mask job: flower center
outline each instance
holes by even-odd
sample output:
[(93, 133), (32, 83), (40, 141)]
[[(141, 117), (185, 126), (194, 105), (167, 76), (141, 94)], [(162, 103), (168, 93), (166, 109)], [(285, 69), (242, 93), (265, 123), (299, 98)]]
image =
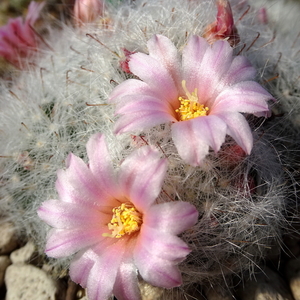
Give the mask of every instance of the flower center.
[(186, 86), (186, 82), (184, 79), (182, 82), (182, 86), (185, 93), (187, 97), (187, 99), (180, 97), (178, 99), (180, 103), (180, 107), (179, 108), (175, 110), (178, 114), (180, 122), (181, 121), (183, 121), (195, 118), (201, 116), (206, 116), (209, 109), (209, 108), (204, 106), (204, 105), (198, 103), (197, 88), (194, 89), (194, 92), (190, 93), (187, 89)]
[(131, 203), (123, 203), (119, 206), (112, 209), (113, 215), (111, 220), (108, 224), (108, 229), (112, 230), (112, 234), (106, 233), (101, 234), (106, 237), (120, 238), (126, 234), (131, 234), (139, 230), (142, 223), (142, 214), (138, 211), (136, 209)]

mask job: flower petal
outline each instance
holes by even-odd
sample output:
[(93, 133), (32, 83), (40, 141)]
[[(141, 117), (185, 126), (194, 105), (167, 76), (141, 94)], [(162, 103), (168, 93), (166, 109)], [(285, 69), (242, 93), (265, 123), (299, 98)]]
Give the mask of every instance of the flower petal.
[[(63, 228), (67, 229), (69, 228), (82, 227), (101, 226), (101, 224), (105, 224), (110, 221), (107, 216), (107, 215), (100, 212), (98, 206), (93, 206), (81, 205), (79, 210), (78, 204), (65, 202), (56, 200), (50, 200), (43, 202), (38, 211), (38, 216), (43, 220), (49, 225), (55, 228), (63, 229)], [(106, 210), (108, 209), (104, 208)]]
[(269, 114), (269, 109), (267, 101), (274, 99), (266, 90), (257, 83), (252, 81), (245, 81), (236, 84), (231, 87), (226, 89), (218, 95), (211, 110), (211, 113), (221, 114), (223, 112), (239, 112), (256, 114), (263, 111), (266, 116)]
[(221, 79), (228, 70), (231, 64), (233, 59), (232, 54), (233, 49), (232, 48), (227, 41), (221, 41), (219, 40), (212, 45), (212, 46), (207, 48), (201, 63), (200, 67), (196, 69), (198, 81), (198, 85), (191, 89), (192, 92), (194, 88), (198, 88), (198, 98), (201, 99), (201, 103), (209, 107), (211, 106), (211, 100), (210, 100), (215, 92), (222, 83)]
[(147, 208), (156, 200), (160, 192), (167, 168), (167, 163), (166, 159), (161, 159), (158, 150), (149, 146), (145, 146), (140, 148), (127, 157), (121, 165), (119, 175), (119, 182), (124, 194), (137, 208), (139, 210), (146, 213)]
[(172, 105), (176, 104), (178, 97), (178, 91), (176, 85), (168, 71), (161, 63), (154, 58), (150, 56), (143, 53), (136, 53), (132, 55), (129, 62), (129, 66), (132, 73), (148, 84), (159, 96)]
[(133, 264), (133, 260), (130, 256), (130, 259), (123, 260), (119, 268), (114, 285), (113, 290), (114, 295), (115, 295), (118, 300), (141, 300), (141, 296), (139, 287), (138, 286), (137, 273), (137, 269), (134, 263)]
[(196, 223), (198, 219), (198, 212), (196, 208), (191, 204), (187, 202), (178, 201), (174, 202), (163, 203), (153, 206), (144, 217), (144, 224), (158, 231), (172, 234), (177, 235), (188, 229)]
[(209, 145), (202, 140), (198, 138), (195, 134), (192, 124), (189, 119), (189, 121), (185, 121), (179, 122), (172, 124), (172, 138), (179, 154), (184, 161), (193, 166), (199, 166), (203, 160), (208, 153), (209, 149)]
[(183, 79), (186, 80), (188, 91), (192, 91), (198, 86), (199, 82), (199, 74), (204, 71), (201, 68), (201, 63), (204, 55), (206, 51), (210, 46), (204, 38), (193, 35), (188, 41), (187, 45), (183, 50), (182, 59)]
[(134, 79), (129, 79), (116, 86), (110, 95), (109, 100), (109, 101), (114, 102), (115, 102), (119, 101), (122, 97), (130, 95), (145, 95), (154, 97), (159, 98), (160, 94), (161, 93), (158, 93), (146, 83), (140, 80)]
[(98, 259), (98, 256), (93, 250), (89, 249), (87, 250), (83, 250), (76, 254), (76, 255), (70, 264), (69, 272), (70, 274), (71, 279), (75, 282), (79, 284), (83, 287), (87, 287), (87, 282), (89, 275), (90, 271), (95, 263)]
[(194, 138), (200, 139), (205, 143), (211, 147), (216, 152), (218, 151), (225, 140), (226, 132), (226, 125), (223, 120), (216, 115), (207, 116), (195, 118), (189, 121), (192, 125), (194, 134)]
[(103, 233), (107, 232), (107, 228), (103, 227), (97, 227), (93, 228), (89, 228), (87, 231), (86, 228), (64, 229), (52, 229), (49, 233), (47, 241), (45, 253), (50, 257), (56, 257), (54, 258), (65, 257), (71, 255), (84, 248), (92, 245), (104, 239), (102, 236)]
[(97, 180), (97, 183), (103, 194), (102, 197), (106, 193), (106, 197), (112, 196), (117, 198), (119, 193), (117, 193), (117, 187), (115, 183), (116, 181), (111, 160), (105, 141), (104, 135), (98, 133), (91, 136), (87, 144), (87, 152), (89, 159), (89, 167), (91, 171)]
[(132, 113), (146, 110), (159, 111), (166, 112), (169, 114), (174, 114), (174, 121), (176, 121), (175, 114), (174, 110), (173, 110), (167, 102), (161, 101), (161, 99), (147, 95), (131, 95), (123, 97), (122, 98), (122, 99), (118, 104), (116, 108), (116, 114), (128, 114)]
[(124, 254), (126, 247), (126, 239), (122, 241), (121, 240), (107, 248), (105, 250), (98, 258), (90, 271), (89, 278), (88, 276), (87, 284), (88, 298), (91, 300), (108, 299), (112, 295), (113, 291), (114, 284), (116, 280), (117, 274), (123, 259)]
[(171, 40), (164, 36), (160, 35), (155, 35), (148, 41), (147, 46), (149, 51), (149, 55), (157, 60), (161, 64), (162, 64), (171, 76), (174, 82), (177, 87), (181, 86), (180, 69), (180, 63), (178, 51), (177, 49), (171, 41)]
[(106, 195), (101, 188), (98, 183), (91, 171), (85, 163), (79, 158), (71, 153), (67, 159), (67, 163), (68, 167), (65, 171), (60, 169), (57, 173), (58, 178), (56, 184), (56, 188), (59, 194), (61, 200), (66, 202), (83, 203), (98, 203), (101, 205), (105, 205), (108, 200)]
[(116, 121), (114, 129), (114, 133), (117, 134), (135, 131), (140, 132), (151, 127), (153, 127), (160, 124), (174, 121), (174, 117), (166, 112), (157, 110), (148, 110), (140, 112), (135, 112), (121, 116), (121, 118)]
[(143, 224), (136, 246), (135, 251), (144, 251), (139, 247), (146, 247), (153, 257), (156, 257), (162, 259), (167, 260), (171, 262), (178, 263), (184, 260), (186, 256), (190, 253), (190, 249), (185, 242), (184, 242), (178, 237), (165, 232), (161, 231), (157, 228), (153, 228)]
[(256, 69), (252, 66), (247, 58), (243, 56), (238, 56), (233, 59), (233, 60), (231, 65), (228, 71), (222, 80), (224, 83), (224, 85), (232, 85), (242, 81), (247, 81), (254, 80), (256, 73)]
[(229, 113), (224, 113), (218, 117), (222, 118), (227, 125), (227, 134), (231, 136), (244, 151), (249, 155), (251, 151), (253, 146), (253, 138), (251, 130), (248, 123), (243, 115), (239, 113), (235, 113), (227, 112)]
[(152, 253), (147, 249), (147, 245), (141, 244), (137, 246), (138, 251), (134, 251), (134, 259), (137, 266), (140, 274), (144, 280), (155, 286), (163, 287), (166, 288), (170, 288), (180, 286), (182, 283), (182, 278), (177, 266), (172, 262), (168, 260), (162, 259), (152, 255)]

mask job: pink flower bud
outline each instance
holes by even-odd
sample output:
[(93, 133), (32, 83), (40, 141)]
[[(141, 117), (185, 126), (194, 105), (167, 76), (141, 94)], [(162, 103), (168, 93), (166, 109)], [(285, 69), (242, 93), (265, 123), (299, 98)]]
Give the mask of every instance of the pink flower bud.
[(237, 45), (240, 39), (236, 28), (234, 22), (231, 8), (230, 3), (226, 0), (217, 0), (217, 20), (211, 24), (207, 26), (204, 36), (208, 41), (211, 44), (218, 40), (222, 40), (227, 39), (231, 46)]
[(104, 3), (100, 0), (77, 0), (75, 1), (74, 10), (74, 18), (80, 27), (83, 23), (89, 23), (95, 21), (97, 18), (103, 14)]

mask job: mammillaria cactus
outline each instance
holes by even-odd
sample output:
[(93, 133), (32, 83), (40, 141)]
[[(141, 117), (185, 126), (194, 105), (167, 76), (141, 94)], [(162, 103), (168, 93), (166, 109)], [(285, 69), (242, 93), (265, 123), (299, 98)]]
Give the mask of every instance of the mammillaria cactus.
[[(288, 117), (292, 104), (283, 95), (290, 92), (298, 99), (296, 81), (300, 72), (285, 64), (291, 52), (281, 49), (283, 33), (274, 34), (274, 21), (261, 17), (262, 10), (251, 7), (244, 1), (157, 0), (149, 1), (140, 0), (114, 3), (102, 3), (103, 12), (97, 17), (82, 19), (79, 27), (77, 15), (73, 26), (63, 23), (60, 30), (50, 28), (46, 43), (52, 46), (37, 57), (34, 65), (10, 79), (1, 81), (1, 144), (1, 214), (14, 223), (22, 238), (34, 237), (39, 251), (57, 259), (50, 263), (67, 269), (71, 260), (71, 278), (88, 289), (90, 300), (105, 299), (114, 293), (118, 299), (140, 299), (137, 282), (174, 290), (162, 292), (161, 299), (183, 299), (193, 286), (229, 282), (232, 275), (253, 270), (274, 245), (280, 244), (284, 228), (288, 226), (288, 218), (298, 186), (292, 186), (295, 159), (293, 150), (297, 148), (296, 119)], [(125, 256), (118, 256), (107, 281), (104, 268), (116, 253), (118, 248)], [(299, 55), (296, 49), (299, 42), (295, 40), (293, 56)], [(163, 170), (156, 173), (150, 173), (159, 165)], [(178, 253), (169, 253), (173, 249), (182, 247)], [(85, 213), (90, 214), (91, 220), (86, 219)], [(112, 169), (121, 177), (114, 177)], [(106, 245), (112, 253), (103, 250)]]

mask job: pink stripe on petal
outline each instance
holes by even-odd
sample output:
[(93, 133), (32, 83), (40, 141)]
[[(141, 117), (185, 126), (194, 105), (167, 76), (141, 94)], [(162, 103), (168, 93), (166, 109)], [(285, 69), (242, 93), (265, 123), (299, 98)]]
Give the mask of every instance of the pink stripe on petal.
[(182, 59), (183, 79), (186, 80), (187, 89), (192, 93), (199, 83), (199, 74), (204, 71), (201, 68), (201, 63), (204, 55), (206, 51), (210, 46), (204, 38), (197, 36), (192, 36), (188, 41), (187, 45), (183, 50)]
[(90, 228), (87, 230), (86, 228), (64, 229), (53, 229), (50, 231), (46, 246), (46, 250), (45, 251), (48, 256), (57, 258), (61, 257), (65, 257), (71, 255), (84, 248), (92, 245), (99, 242), (102, 238), (103, 240), (102, 233), (107, 232), (106, 228)]
[(193, 166), (197, 166), (201, 164), (203, 160), (208, 153), (209, 149), (208, 145), (200, 139), (198, 137), (195, 133), (193, 129), (192, 123), (189, 121), (183, 121), (181, 122), (177, 122), (172, 125), (172, 138), (179, 154), (184, 161)]
[(222, 41), (218, 40), (220, 41), (215, 42), (212, 46), (208, 48), (203, 58), (200, 66), (197, 73), (198, 83), (194, 88), (198, 88), (198, 96), (201, 102), (209, 106), (212, 104), (208, 101), (214, 93), (222, 83), (221, 79), (228, 70), (231, 64), (233, 59), (232, 54), (232, 48), (227, 41)]
[(160, 230), (159, 228), (155, 228), (147, 226), (147, 224), (143, 224), (141, 231), (138, 238), (136, 246), (134, 251), (137, 252), (141, 250), (141, 248), (146, 247), (151, 254), (151, 256), (170, 261), (171, 262), (178, 263), (184, 260), (185, 258), (191, 251), (185, 242), (184, 242), (178, 237), (165, 232)]
[(160, 93), (155, 92), (148, 84), (140, 80), (134, 79), (129, 79), (116, 86), (110, 95), (109, 101), (114, 102), (118, 102), (122, 97), (130, 95), (143, 95), (143, 94), (154, 97), (158, 97), (159, 99)]
[(105, 238), (99, 243), (86, 250), (85, 249), (77, 253), (73, 259), (70, 265), (70, 273), (71, 279), (75, 282), (80, 284), (81, 286), (86, 287), (88, 278), (90, 274), (90, 270), (97, 260), (101, 260), (101, 255), (107, 251), (106, 248), (109, 247), (115, 243), (115, 240), (111, 238)]
[(256, 71), (254, 67), (252, 67), (252, 66), (247, 58), (243, 56), (238, 56), (233, 59), (233, 60), (231, 65), (228, 71), (225, 75), (222, 80), (223, 81), (225, 85), (232, 85), (242, 81), (247, 81), (254, 80), (256, 73)]
[(198, 218), (198, 212), (196, 208), (191, 204), (187, 202), (178, 201), (176, 202), (172, 202), (159, 204), (152, 207), (144, 217), (144, 224), (158, 231), (177, 235), (188, 229), (193, 226), (197, 222)]
[(123, 260), (118, 271), (116, 279), (114, 284), (113, 291), (114, 294), (118, 300), (141, 300), (141, 296), (139, 287), (137, 281), (137, 269), (133, 262), (132, 258), (124, 260)]
[(124, 115), (119, 119), (115, 123), (114, 133), (118, 134), (126, 132), (131, 132), (135, 131), (140, 132), (148, 128), (161, 124), (168, 122), (172, 122), (176, 119), (166, 112), (156, 111), (149, 111), (137, 112), (128, 115)]
[[(49, 225), (55, 228), (61, 229), (66, 228), (87, 227), (96, 226), (98, 227), (109, 222), (111, 218), (106, 214), (101, 213), (99, 208), (95, 206), (91, 206), (83, 205), (78, 206), (78, 204), (64, 202), (56, 200), (50, 200), (43, 202), (38, 211), (38, 216), (43, 220)], [(112, 207), (103, 209), (111, 212)]]
[(127, 157), (121, 165), (119, 173), (119, 182), (124, 194), (130, 199), (140, 212), (147, 212), (148, 207), (153, 204), (160, 192), (167, 169), (167, 164), (166, 159), (161, 159), (158, 150), (149, 146), (145, 146), (137, 150)]
[(242, 112), (246, 113), (267, 112), (269, 111), (267, 100), (271, 100), (274, 99), (270, 94), (257, 83), (252, 81), (244, 81), (236, 84), (220, 93), (218, 97), (215, 99), (215, 103), (211, 109), (211, 113), (215, 113), (220, 114), (223, 112)]
[(244, 151), (249, 155), (251, 151), (253, 146), (253, 138), (251, 130), (248, 123), (243, 115), (239, 113), (235, 113), (227, 112), (229, 113), (224, 113), (218, 117), (222, 118), (227, 125), (227, 134), (231, 136)]
[(119, 102), (116, 109), (116, 114), (127, 114), (145, 110), (159, 111), (166, 112), (170, 114), (175, 114), (174, 110), (171, 108), (167, 102), (160, 100), (162, 99), (152, 97), (148, 95), (129, 95), (131, 96), (121, 98), (123, 100)]
[(194, 132), (194, 137), (200, 140), (211, 147), (216, 152), (218, 151), (225, 140), (226, 132), (226, 125), (222, 119), (215, 115), (208, 115), (210, 116), (198, 117), (188, 121), (192, 123), (192, 127)]
[(69, 201), (79, 203), (97, 203), (101, 205), (106, 205), (110, 199), (107, 199), (107, 194), (102, 190), (95, 177), (90, 170), (83, 160), (79, 158), (71, 153), (67, 159), (67, 164), (68, 168), (64, 171), (58, 172), (58, 178), (57, 189), (59, 193), (62, 197), (66, 196), (66, 198), (61, 198), (62, 201)]
[(129, 66), (131, 71), (142, 80), (148, 84), (155, 92), (166, 101), (167, 101), (172, 105), (178, 98), (178, 91), (176, 85), (171, 76), (168, 72), (159, 61), (148, 55), (141, 53), (136, 53), (132, 55), (129, 62)]
[(180, 286), (182, 284), (182, 280), (180, 272), (177, 266), (172, 262), (156, 257), (152, 256), (152, 253), (147, 250), (147, 245), (142, 245), (138, 247), (138, 251), (135, 251), (134, 256), (134, 261), (138, 268), (140, 274), (143, 279), (153, 285), (166, 288), (171, 288)]
[(149, 55), (157, 60), (161, 64), (162, 64), (171, 76), (178, 90), (181, 86), (181, 78), (180, 74), (181, 64), (179, 57), (178, 50), (171, 41), (171, 40), (164, 36), (160, 35), (155, 35), (147, 42), (147, 46), (149, 51)]
[(101, 190), (101, 193), (107, 194), (107, 197), (112, 197), (117, 198), (119, 195), (118, 188), (115, 182), (116, 179), (108, 150), (105, 141), (104, 135), (98, 133), (91, 136), (87, 144), (87, 152), (89, 159), (89, 167), (91, 171), (97, 180), (97, 184)]
[(111, 246), (106, 248), (102, 255), (97, 259), (90, 272), (87, 283), (87, 290), (89, 299), (92, 300), (108, 299), (112, 295), (113, 291), (113, 287), (117, 276), (118, 271), (122, 262), (124, 254), (126, 247), (124, 239), (123, 241), (118, 241), (119, 246), (117, 248), (115, 244)]
[(86, 250), (84, 250), (76, 254), (70, 265), (70, 276), (73, 281), (79, 284), (83, 287), (87, 287), (87, 282), (90, 272), (91, 269), (95, 263), (98, 259), (98, 255), (93, 251), (90, 249)]

